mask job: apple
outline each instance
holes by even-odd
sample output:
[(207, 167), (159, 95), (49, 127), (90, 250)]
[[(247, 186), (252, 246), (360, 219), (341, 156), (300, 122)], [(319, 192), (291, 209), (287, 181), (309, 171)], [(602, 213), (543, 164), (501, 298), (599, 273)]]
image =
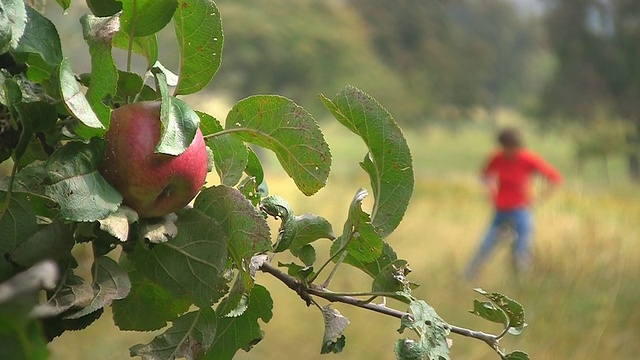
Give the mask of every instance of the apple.
[(188, 204), (203, 187), (208, 170), (208, 157), (203, 136), (199, 128), (189, 147), (181, 155), (175, 156), (153, 152), (161, 136), (160, 108), (161, 103), (157, 101), (146, 101), (126, 105), (112, 111), (110, 126), (104, 137), (106, 144), (105, 156), (100, 166), (100, 172), (107, 181), (122, 194), (124, 204), (135, 210), (141, 218), (161, 217), (178, 210)]

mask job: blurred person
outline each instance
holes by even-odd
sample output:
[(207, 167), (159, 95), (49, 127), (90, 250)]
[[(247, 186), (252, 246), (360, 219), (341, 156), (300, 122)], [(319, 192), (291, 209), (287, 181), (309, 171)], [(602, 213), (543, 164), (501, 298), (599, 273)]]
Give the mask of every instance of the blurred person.
[(546, 180), (546, 184), (536, 200), (540, 201), (548, 197), (563, 181), (563, 177), (556, 169), (540, 156), (524, 146), (522, 136), (518, 129), (509, 127), (501, 130), (496, 138), (501, 148), (491, 155), (482, 171), (482, 180), (491, 199), (494, 207), (494, 215), (489, 227), (476, 253), (465, 270), (464, 275), (466, 279), (472, 279), (477, 276), (481, 267), (507, 229), (514, 238), (512, 246), (512, 258), (514, 270), (517, 274), (528, 271), (531, 261), (532, 235), (534, 224), (531, 208), (534, 202), (530, 182), (534, 175), (542, 175)]

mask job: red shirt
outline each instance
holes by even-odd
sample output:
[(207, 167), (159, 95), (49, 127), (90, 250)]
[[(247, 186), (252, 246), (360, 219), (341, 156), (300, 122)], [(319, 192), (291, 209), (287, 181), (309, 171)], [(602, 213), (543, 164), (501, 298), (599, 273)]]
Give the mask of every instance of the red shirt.
[(512, 156), (507, 156), (504, 151), (499, 151), (492, 156), (483, 171), (484, 179), (491, 180), (497, 180), (497, 193), (494, 194), (493, 199), (495, 205), (498, 210), (509, 210), (530, 205), (531, 201), (530, 179), (534, 174), (539, 173), (553, 183), (558, 184), (563, 181), (562, 175), (552, 166), (541, 157), (531, 151), (524, 149), (520, 149), (515, 151)]

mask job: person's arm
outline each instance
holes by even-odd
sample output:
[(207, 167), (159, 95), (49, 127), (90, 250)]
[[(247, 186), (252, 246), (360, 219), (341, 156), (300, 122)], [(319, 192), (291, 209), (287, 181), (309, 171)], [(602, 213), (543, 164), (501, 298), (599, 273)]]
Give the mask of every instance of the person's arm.
[(533, 158), (535, 167), (537, 172), (541, 174), (545, 179), (543, 186), (538, 196), (537, 202), (543, 201), (549, 198), (560, 186), (564, 180), (562, 174), (554, 167), (549, 163), (542, 158), (543, 157), (535, 156)]

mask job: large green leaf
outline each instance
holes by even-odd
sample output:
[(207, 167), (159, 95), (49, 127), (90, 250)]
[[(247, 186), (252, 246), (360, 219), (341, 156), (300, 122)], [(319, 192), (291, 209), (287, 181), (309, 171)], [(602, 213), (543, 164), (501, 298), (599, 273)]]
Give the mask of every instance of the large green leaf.
[(105, 133), (109, 123), (103, 123), (95, 113), (91, 107), (89, 102), (81, 90), (77, 82), (69, 61), (66, 57), (60, 64), (59, 71), (60, 91), (64, 104), (71, 114), (75, 116), (86, 128), (82, 127), (81, 134), (86, 138)]
[[(176, 319), (179, 315), (184, 313), (188, 310), (191, 303), (188, 299), (172, 295), (169, 291), (145, 278), (136, 269), (128, 269), (128, 274), (132, 285), (130, 293), (126, 298), (119, 300), (113, 302), (112, 306), (114, 323), (122, 330), (147, 331), (156, 330), (165, 327), (168, 321)], [(124, 267), (130, 261), (120, 262)]]
[(94, 275), (92, 285), (94, 292), (94, 296), (90, 304), (78, 311), (64, 317), (66, 319), (78, 319), (110, 305), (115, 300), (123, 299), (128, 295), (131, 288), (131, 284), (126, 271), (119, 266), (114, 260), (108, 257), (103, 256), (95, 259), (92, 268), (92, 272)]
[(331, 164), (331, 155), (324, 137), (312, 115), (289, 99), (274, 95), (257, 95), (242, 100), (235, 104), (227, 116), (225, 124), (227, 130), (242, 140), (272, 150), (276, 155), (281, 165), (297, 186), (306, 195), (312, 195), (325, 186), (328, 177)]
[(187, 297), (195, 304), (200, 307), (210, 306), (220, 298), (226, 290), (226, 284), (221, 277), (226, 267), (227, 257), (226, 235), (215, 219), (196, 209), (188, 209), (179, 212), (177, 224), (179, 230), (176, 237), (167, 242), (155, 245), (150, 248), (140, 245), (128, 256), (137, 270), (142, 274), (155, 283), (160, 285), (177, 297)]
[(296, 234), (295, 215), (288, 202), (276, 195), (272, 195), (262, 199), (260, 206), (262, 210), (275, 219), (281, 221), (281, 225), (279, 229), (275, 247), (273, 251), (276, 252), (281, 252), (288, 249)]
[(166, 0), (162, 1), (152, 0), (122, 0), (122, 15), (120, 16), (121, 26), (121, 30), (127, 33), (130, 37), (147, 36), (156, 33), (166, 26), (171, 20), (172, 16), (178, 5), (177, 0)]
[[(63, 60), (61, 44), (58, 33), (53, 23), (35, 10), (27, 6), (26, 9), (27, 21), (24, 33), (20, 39), (15, 51), (20, 52), (38, 54), (46, 63), (52, 67), (56, 67)], [(17, 14), (19, 22), (20, 12)]]
[(156, 337), (149, 343), (145, 345), (139, 344), (130, 348), (130, 352), (131, 356), (140, 356), (144, 360), (172, 360), (180, 358), (193, 359), (200, 359), (202, 355), (209, 349), (216, 335), (217, 329), (216, 325), (217, 318), (213, 308), (207, 307), (186, 314), (173, 321), (173, 325), (164, 333)]
[(49, 175), (49, 185), (45, 189), (45, 194), (56, 201), (60, 207), (60, 216), (65, 219), (75, 221), (96, 221), (117, 210), (122, 201), (122, 197), (119, 192), (110, 185), (98, 172), (99, 165), (102, 160), (105, 146), (103, 140), (93, 139), (89, 144), (76, 141), (70, 142), (55, 151), (48, 160), (46, 164), (46, 169)]
[(24, 32), (27, 21), (27, 16), (25, 4), (23, 0), (5, 0), (0, 3), (0, 53), (3, 53), (7, 51), (11, 48), (17, 47), (18, 43)]
[(370, 216), (362, 210), (362, 202), (368, 194), (366, 190), (361, 187), (356, 193), (350, 205), (348, 217), (344, 225), (342, 234), (332, 247), (332, 254), (339, 250), (338, 249), (345, 248), (348, 254), (344, 261), (353, 265), (371, 262), (377, 259), (382, 254), (383, 246), (383, 240), (373, 227)]
[(180, 51), (180, 66), (179, 81), (175, 91), (175, 95), (183, 95), (197, 92), (208, 85), (220, 67), (223, 44), (223, 34), (220, 13), (213, 0), (181, 0), (180, 5), (175, 12), (173, 18)]
[[(249, 298), (248, 308), (242, 315), (235, 317), (226, 317), (218, 319), (216, 337), (211, 347), (201, 360), (231, 360), (239, 348), (248, 351), (263, 338), (264, 334), (260, 327), (258, 320), (265, 322), (269, 322), (272, 317), (273, 301), (267, 289), (260, 285), (255, 285), (252, 289)], [(224, 303), (221, 303), (220, 307), (224, 307)]]
[(239, 267), (243, 267), (243, 260), (249, 260), (254, 254), (271, 250), (270, 232), (266, 221), (256, 209), (238, 190), (221, 185), (205, 189), (199, 194), (194, 203), (194, 207), (217, 221), (228, 240), (228, 248), (231, 256)]
[[(29, 202), (28, 195), (23, 193), (13, 193), (7, 208), (0, 208), (0, 247), (0, 253), (4, 254), (17, 248), (21, 244), (38, 231), (36, 220), (36, 216)], [(6, 279), (10, 274), (12, 270), (11, 265), (4, 257), (0, 259), (0, 281)], [(6, 204), (7, 193), (0, 192), (0, 204)]]
[(310, 243), (323, 238), (331, 240), (335, 240), (335, 237), (331, 223), (326, 219), (320, 216), (312, 214), (304, 214), (295, 217), (295, 223), (296, 229), (295, 236), (292, 241), (289, 248), (293, 255), (298, 256), (303, 248)]
[(73, 308), (77, 309), (86, 307), (93, 301), (94, 295), (94, 291), (91, 285), (85, 282), (85, 281), (82, 277), (75, 275), (71, 269), (67, 269), (66, 273), (63, 276), (63, 282), (56, 291), (49, 295), (46, 305), (48, 306), (50, 315), (59, 315), (64, 313)]
[[(30, 203), (37, 215), (48, 217), (56, 217), (55, 210), (56, 205), (53, 200), (45, 195), (44, 183), (48, 178), (44, 163), (38, 162), (34, 162), (20, 169), (13, 179), (12, 187), (13, 193), (24, 193), (28, 194)], [(0, 192), (4, 192), (8, 191), (10, 180), (9, 176), (0, 180)]]
[(392, 116), (374, 99), (362, 91), (352, 86), (346, 86), (336, 97), (333, 101), (323, 96), (322, 101), (335, 117), (339, 121), (347, 128), (361, 137), (367, 146), (369, 151), (361, 165), (369, 175), (375, 200), (371, 214), (373, 225), (381, 236), (386, 237), (396, 229), (404, 215), (413, 191), (414, 181), (411, 155), (405, 138)]
[[(89, 14), (85, 14), (80, 20), (83, 30), (83, 36), (89, 47), (89, 51), (91, 58), (91, 82), (86, 94), (86, 98), (102, 124), (109, 124), (111, 112), (111, 108), (103, 103), (105, 99), (116, 94), (118, 79), (118, 71), (113, 60), (111, 43), (113, 37), (118, 29), (118, 16), (116, 15), (106, 18), (98, 18)], [(77, 132), (81, 129), (76, 129)], [(85, 135), (91, 135), (91, 133)]]
[(160, 93), (162, 102), (160, 112), (160, 119), (162, 126), (162, 130), (161, 137), (154, 152), (177, 156), (184, 152), (192, 143), (199, 126), (200, 118), (196, 112), (190, 108), (188, 104), (177, 98), (169, 95), (166, 76), (160, 68), (154, 67), (152, 71), (156, 79), (157, 86)]
[(55, 220), (53, 223), (43, 227), (36, 233), (30, 237), (14, 250), (7, 254), (11, 261), (22, 266), (30, 266), (46, 259), (55, 260), (59, 260), (67, 258), (71, 255), (71, 250), (75, 243), (73, 239), (73, 235), (68, 226)]
[(228, 134), (217, 136), (208, 136), (224, 130), (222, 126), (217, 119), (205, 113), (197, 112), (200, 118), (200, 128), (204, 136), (207, 137), (206, 142), (207, 146), (212, 150), (213, 154), (216, 171), (220, 177), (222, 184), (228, 186), (236, 186), (246, 168), (248, 163), (249, 152), (244, 142)]

